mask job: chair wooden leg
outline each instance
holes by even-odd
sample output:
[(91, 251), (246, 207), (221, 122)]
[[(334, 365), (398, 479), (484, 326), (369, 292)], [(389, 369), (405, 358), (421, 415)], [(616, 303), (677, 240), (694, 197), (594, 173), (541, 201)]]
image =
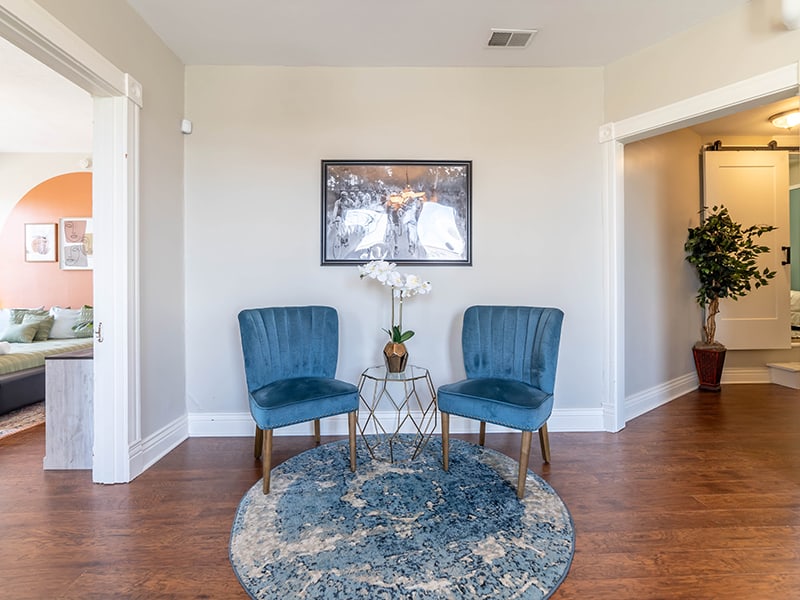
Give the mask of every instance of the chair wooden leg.
[(256, 424), (255, 438), (254, 453), (254, 457), (258, 459), (262, 456), (263, 435), (263, 430)]
[(314, 436), (316, 445), (320, 445), (321, 440), (320, 435), (320, 420), (315, 418), (314, 423)]
[(356, 435), (357, 415), (357, 411), (353, 411), (348, 414), (349, 443), (350, 451), (350, 468), (352, 472), (356, 472)]
[(523, 498), (525, 493), (526, 481), (532, 436), (532, 431), (522, 431), (519, 465), (518, 484), (517, 495), (519, 499)]
[(548, 433), (547, 424), (545, 423), (539, 428), (539, 433), (540, 445), (543, 459), (545, 463), (550, 463), (550, 452), (549, 437)]
[(482, 448), (485, 444), (486, 426), (485, 422), (481, 421), (480, 423), (479, 438), (479, 444)]
[(272, 444), (273, 430), (271, 429), (264, 430), (262, 460), (263, 484), (263, 492), (265, 495), (269, 493), (270, 489), (271, 461)]
[(449, 414), (442, 412), (441, 415), (442, 439), (442, 445), (443, 467), (445, 471), (449, 471)]

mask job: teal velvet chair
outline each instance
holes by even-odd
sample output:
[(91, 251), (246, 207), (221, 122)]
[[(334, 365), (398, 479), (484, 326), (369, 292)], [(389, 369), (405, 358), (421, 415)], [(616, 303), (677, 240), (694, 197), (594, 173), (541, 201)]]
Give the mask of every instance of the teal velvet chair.
[(451, 414), (480, 421), (479, 443), (482, 447), (485, 442), (485, 423), (489, 422), (522, 431), (517, 492), (519, 499), (524, 497), (529, 455), (533, 431), (538, 430), (544, 462), (550, 463), (550, 455), (547, 422), (553, 407), (553, 395), (563, 318), (563, 312), (556, 308), (513, 306), (471, 306), (464, 312), (462, 334), (462, 348), (466, 379), (439, 387), (437, 392), (438, 406), (441, 414), (442, 432), (443, 464), (445, 470), (449, 470), (449, 418)]
[(242, 310), (238, 315), (250, 409), (256, 424), (255, 456), (263, 459), (263, 493), (269, 494), (273, 429), (313, 420), (316, 443), (320, 442), (319, 419), (348, 412), (351, 472), (356, 469), (356, 453), (355, 442), (358, 402), (358, 391), (355, 385), (334, 378), (338, 360), (338, 313), (334, 308), (321, 306), (259, 308)]

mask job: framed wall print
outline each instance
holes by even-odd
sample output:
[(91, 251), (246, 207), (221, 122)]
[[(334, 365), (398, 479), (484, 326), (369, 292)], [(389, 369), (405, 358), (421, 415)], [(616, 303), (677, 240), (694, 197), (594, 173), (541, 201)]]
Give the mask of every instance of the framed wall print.
[(321, 178), (321, 265), (361, 264), (368, 261), (382, 259), (400, 264), (471, 265), (471, 161), (351, 160), (323, 160)]
[(25, 225), (25, 262), (55, 262), (57, 259), (57, 231), (55, 223), (31, 223)]
[(60, 268), (64, 270), (89, 270), (93, 268), (93, 232), (92, 219), (85, 217), (69, 217), (60, 219)]

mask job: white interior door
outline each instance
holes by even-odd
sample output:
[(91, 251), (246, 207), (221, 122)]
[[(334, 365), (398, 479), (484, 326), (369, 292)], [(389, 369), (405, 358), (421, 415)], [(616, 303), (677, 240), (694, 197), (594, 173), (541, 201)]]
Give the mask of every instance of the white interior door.
[(790, 315), (789, 310), (790, 266), (781, 264), (787, 254), (781, 248), (790, 246), (788, 151), (708, 151), (704, 153), (704, 204), (709, 207), (723, 205), (728, 208), (732, 218), (746, 227), (752, 225), (775, 225), (778, 229), (762, 236), (759, 242), (771, 248), (770, 252), (760, 256), (759, 269), (769, 268), (777, 273), (767, 286), (752, 290), (748, 295), (735, 301), (723, 300), (720, 304), (720, 312), (717, 316), (717, 340), (730, 349), (786, 349), (791, 347)]
[(138, 285), (136, 258), (138, 254), (138, 148), (136, 143), (138, 127), (138, 106), (126, 96), (94, 98), (95, 132), (94, 146), (93, 215), (95, 228), (94, 265), (95, 336), (94, 353), (94, 444), (93, 481), (100, 483), (120, 483), (130, 481), (144, 469), (137, 461), (141, 437), (139, 408)]

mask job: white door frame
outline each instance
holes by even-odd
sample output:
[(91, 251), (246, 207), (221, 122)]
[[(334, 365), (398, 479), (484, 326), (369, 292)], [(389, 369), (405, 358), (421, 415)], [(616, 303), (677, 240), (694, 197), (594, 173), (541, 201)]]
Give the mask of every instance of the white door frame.
[(604, 173), (603, 195), (606, 283), (604, 308), (606, 316), (606, 353), (604, 370), (608, 375), (606, 394), (607, 401), (603, 404), (604, 430), (617, 432), (625, 426), (625, 366), (624, 353), (625, 319), (624, 288), (625, 276), (624, 253), (624, 144), (644, 139), (797, 95), (800, 91), (800, 61), (763, 74), (619, 121), (605, 124), (599, 128), (599, 141), (602, 145)]
[(140, 443), (138, 259), (138, 219), (139, 111), (142, 105), (142, 86), (131, 77), (121, 71), (39, 5), (30, 0), (0, 0), (0, 35), (91, 94), (94, 98), (93, 195), (93, 216), (95, 220), (95, 268), (94, 272), (95, 326), (103, 332), (95, 341), (94, 378), (94, 446), (93, 481), (100, 483), (128, 482), (142, 471), (133, 451)]

